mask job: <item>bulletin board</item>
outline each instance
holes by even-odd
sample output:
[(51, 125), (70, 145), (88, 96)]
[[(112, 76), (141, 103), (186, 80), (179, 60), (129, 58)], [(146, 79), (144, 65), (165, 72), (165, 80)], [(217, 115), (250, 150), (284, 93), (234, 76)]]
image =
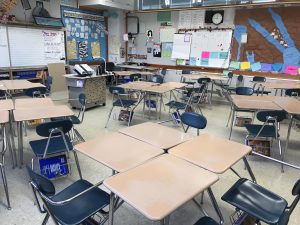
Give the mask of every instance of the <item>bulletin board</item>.
[(61, 13), (62, 19), (66, 29), (66, 38), (67, 60), (69, 62), (95, 62), (103, 60), (99, 57), (107, 58), (106, 51), (107, 53), (107, 35), (104, 18), (103, 16), (93, 12), (81, 10), (79, 9), (61, 6)]

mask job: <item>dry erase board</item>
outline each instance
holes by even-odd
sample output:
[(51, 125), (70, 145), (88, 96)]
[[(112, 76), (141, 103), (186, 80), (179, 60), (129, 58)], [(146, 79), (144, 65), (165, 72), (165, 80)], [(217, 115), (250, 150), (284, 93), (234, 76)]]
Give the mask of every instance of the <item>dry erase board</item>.
[[(2, 26), (1, 31), (7, 31), (7, 35), (3, 35), (1, 32), (0, 43), (0, 51), (1, 57), (0, 66), (6, 67), (13, 66), (44, 66), (50, 63), (64, 62), (65, 54), (64, 35), (63, 31), (52, 30), (31, 28), (19, 27), (6, 27)], [(9, 57), (9, 51), (10, 53), (10, 60)]]
[(220, 68), (228, 68), (230, 59), (230, 54), (232, 34), (232, 29), (226, 30), (211, 30), (213, 31), (206, 30), (202, 30), (192, 33), (192, 40), (190, 58), (190, 65), (193, 66), (209, 67)]

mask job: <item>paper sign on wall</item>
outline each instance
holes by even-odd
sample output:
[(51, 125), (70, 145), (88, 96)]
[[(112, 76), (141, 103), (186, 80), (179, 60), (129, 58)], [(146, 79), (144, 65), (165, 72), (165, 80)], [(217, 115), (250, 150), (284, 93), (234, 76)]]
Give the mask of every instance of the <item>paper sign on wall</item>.
[(98, 41), (94, 41), (96, 42), (91, 42), (92, 56), (94, 58), (100, 58), (100, 42)]
[(257, 71), (261, 70), (261, 64), (262, 63), (258, 62), (251, 65), (251, 70), (255, 72), (256, 71)]
[(67, 43), (67, 56), (69, 60), (72, 59), (77, 59), (77, 49), (76, 40), (74, 39), (72, 40), (68, 40)]
[(298, 70), (297, 72), (298, 69), (297, 66), (286, 66), (285, 69), (285, 73), (288, 74), (293, 75), (297, 75)]
[(240, 69), (240, 62), (232, 61), (231, 60), (229, 68), (231, 69), (238, 70)]
[(173, 38), (174, 34), (176, 31), (176, 29), (171, 27), (166, 27), (168, 28), (161, 28), (160, 31), (160, 42), (173, 42)]
[(271, 64), (263, 63), (261, 65), (261, 71), (266, 72), (270, 72), (272, 69), (272, 65)]
[(240, 69), (243, 70), (247, 70), (251, 68), (251, 66), (250, 62), (241, 62), (240, 65)]

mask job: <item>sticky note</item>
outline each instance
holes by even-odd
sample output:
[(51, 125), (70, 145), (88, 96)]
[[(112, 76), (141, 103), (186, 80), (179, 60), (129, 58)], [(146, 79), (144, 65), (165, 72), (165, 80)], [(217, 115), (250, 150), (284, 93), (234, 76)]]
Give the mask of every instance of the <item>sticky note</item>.
[(229, 68), (237, 70), (241, 69), (240, 68), (240, 62), (232, 61), (231, 60)]
[(208, 65), (209, 63), (209, 62), (208, 58), (202, 58), (201, 61), (201, 65)]
[(191, 57), (190, 60), (190, 65), (192, 66), (196, 66), (196, 60), (198, 60), (194, 57)]
[(219, 58), (222, 59), (227, 59), (228, 57), (228, 52), (220, 52), (220, 54)]
[(219, 57), (219, 52), (210, 52), (210, 58), (214, 59), (218, 59)]
[(266, 72), (270, 72), (272, 69), (272, 64), (262, 63), (261, 64), (261, 71)]
[(276, 64), (272, 64), (272, 70), (276, 72), (281, 72), (283, 65), (278, 63)]
[(262, 63), (258, 62), (251, 65), (251, 70), (255, 72), (256, 71), (260, 71), (261, 69), (261, 64)]
[(297, 66), (286, 66), (284, 72), (287, 74), (293, 75), (297, 75), (298, 70)]
[(298, 68), (298, 74), (300, 74), (300, 68)]
[(205, 59), (206, 57), (208, 59), (210, 56), (210, 52), (204, 51), (203, 53), (202, 51), (201, 58)]
[(240, 65), (240, 69), (243, 70), (247, 70), (251, 68), (251, 66), (250, 62), (241, 62)]

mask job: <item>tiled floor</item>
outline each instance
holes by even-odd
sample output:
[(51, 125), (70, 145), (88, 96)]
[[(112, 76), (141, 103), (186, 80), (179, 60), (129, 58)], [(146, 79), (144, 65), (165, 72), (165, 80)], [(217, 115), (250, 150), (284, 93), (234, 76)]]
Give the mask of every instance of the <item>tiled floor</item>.
[[(0, 225), (36, 225), (41, 224), (43, 217), (33, 203), (32, 193), (28, 183), (28, 179), (25, 168), (12, 170), (9, 158), (7, 155), (6, 168), (10, 195), (12, 206), (12, 210), (8, 210), (1, 204), (6, 203), (2, 184), (0, 184)], [(284, 197), (291, 203), (292, 199), (291, 190), (295, 182), (300, 178), (299, 171), (292, 169), (286, 168), (285, 173), (280, 173), (280, 166), (271, 162), (252, 156), (249, 159), (250, 164), (256, 176), (258, 183)], [(109, 108), (111, 104), (108, 98), (106, 107), (99, 107), (87, 110), (83, 124), (78, 126), (78, 130), (86, 140), (112, 132), (116, 131), (121, 127), (125, 127), (124, 123), (111, 119), (107, 129), (104, 128)], [(212, 105), (203, 107), (203, 112), (208, 120), (208, 127), (202, 132), (208, 132), (227, 139), (229, 130), (226, 126), (230, 108), (228, 103), (224, 99), (214, 96), (214, 100)], [(220, 181), (213, 186), (213, 190), (226, 221), (225, 224), (230, 224), (229, 216), (234, 212), (234, 207), (232, 207), (220, 199), (221, 195), (238, 179), (230, 170), (224, 174), (220, 176)], [(160, 224), (157, 222), (152, 222), (128, 205), (124, 204), (115, 214), (115, 225), (141, 225)], [(111, 171), (107, 168), (80, 154), (80, 162), (84, 178), (94, 183), (112, 174)], [(170, 224), (179, 225), (191, 225), (201, 217), (201, 213), (193, 202), (188, 202), (171, 215)], [(293, 131), (291, 137), (290, 148), (287, 154), (287, 161), (300, 164), (300, 148), (299, 133)], [(32, 154), (28, 144), (29, 140), (37, 137), (33, 128), (28, 128), (28, 136), (24, 138), (25, 149), (24, 150), (25, 155), (24, 159), (26, 163), (30, 163)], [(74, 168), (72, 175), (65, 178), (56, 180), (55, 184), (59, 189), (78, 178), (77, 172)], [(233, 139), (238, 142), (242, 142), (246, 131), (242, 128), (234, 128)], [(300, 205), (295, 210), (290, 220), (289, 224), (294, 225), (300, 224)], [(148, 120), (148, 118), (143, 118), (141, 112), (141, 107), (138, 107), (134, 116), (133, 124), (137, 124)], [(212, 217), (216, 218), (216, 215), (206, 194), (204, 201), (204, 207)], [(239, 163), (233, 167), (243, 176), (249, 177), (242, 163)], [(283, 124), (280, 131), (282, 139), (285, 140), (287, 129), (287, 124)], [(57, 93), (52, 96), (55, 99), (64, 99), (67, 93)], [(278, 151), (275, 141), (274, 144), (273, 152), (276, 156)], [(163, 119), (168, 119), (168, 111), (163, 111)], [(67, 100), (56, 101), (57, 104), (67, 104)], [(176, 127), (171, 123), (164, 124), (181, 130), (181, 127)], [(118, 110), (116, 109), (112, 118), (116, 118)], [(195, 130), (190, 129), (189, 132), (197, 134)], [(50, 220), (48, 224), (53, 224)]]

